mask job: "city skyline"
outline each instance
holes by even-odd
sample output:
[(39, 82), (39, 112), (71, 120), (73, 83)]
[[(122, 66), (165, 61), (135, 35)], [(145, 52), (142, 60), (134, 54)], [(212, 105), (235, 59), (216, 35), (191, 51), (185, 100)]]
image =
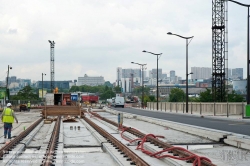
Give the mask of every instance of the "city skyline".
[[(148, 68), (156, 68), (156, 56), (141, 52), (144, 50), (156, 53), (162, 53), (159, 59), (159, 67), (164, 71), (176, 70), (182, 78), (185, 78), (185, 40), (172, 36), (166, 34), (170, 32), (185, 36), (194, 36), (189, 46), (189, 57), (188, 65), (193, 66), (200, 65), (208, 67), (212, 67), (212, 46), (211, 42), (212, 38), (212, 4), (211, 0), (198, 0), (186, 1), (164, 0), (146, 1), (142, 0), (126, 1), (119, 1), (109, 0), (97, 3), (94, 1), (52, 1), (45, 0), (39, 3), (35, 1), (25, 1), (14, 3), (10, 1), (2, 1), (1, 4), (0, 44), (1, 65), (0, 66), (0, 81), (5, 79), (8, 65), (12, 67), (9, 73), (12, 76), (17, 76), (23, 78), (30, 78), (33, 80), (41, 80), (41, 73), (47, 73), (43, 80), (50, 80), (50, 47), (48, 40), (55, 41), (55, 80), (72, 80), (84, 74), (96, 76), (102, 76), (107, 80), (115, 83), (116, 77), (115, 66), (121, 66), (124, 68), (132, 68), (131, 62), (146, 64)], [(246, 72), (247, 24), (245, 17), (247, 9), (228, 2), (228, 54), (229, 52), (228, 68), (243, 68)], [(242, 3), (250, 3), (246, 0), (241, 0)], [(245, 73), (243, 77), (247, 77)]]

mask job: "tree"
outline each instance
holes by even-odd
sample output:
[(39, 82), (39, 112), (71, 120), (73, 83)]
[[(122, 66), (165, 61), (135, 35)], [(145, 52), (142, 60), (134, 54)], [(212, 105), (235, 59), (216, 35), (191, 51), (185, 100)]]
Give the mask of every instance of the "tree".
[(115, 96), (115, 94), (111, 89), (104, 92), (105, 93), (100, 94), (100, 99), (103, 100), (109, 99)]
[(148, 96), (151, 102), (155, 102), (156, 101), (156, 97), (152, 95), (150, 95)]
[(13, 96), (12, 95), (11, 100), (39, 100), (39, 96), (37, 92), (36, 93), (36, 89), (32, 89), (31, 86), (27, 85), (29, 86), (26, 86), (17, 93), (18, 94)]
[(200, 98), (200, 102), (213, 102), (213, 98), (212, 94), (211, 89), (206, 88), (206, 91), (200, 93), (200, 97), (198, 98)]
[(243, 97), (244, 96), (242, 96), (238, 94), (233, 90), (231, 94), (228, 94), (228, 102), (241, 102), (245, 101)]
[(117, 86), (115, 87), (114, 88), (115, 93), (121, 93), (121, 87)]
[(104, 85), (112, 88), (114, 86), (109, 82), (111, 81), (106, 81), (104, 84)]
[(179, 88), (174, 88), (172, 89), (171, 89), (169, 97), (169, 101), (172, 102), (180, 102), (184, 101), (184, 97), (185, 95), (184, 91)]
[[(142, 87), (140, 86), (141, 87), (137, 87), (133, 89), (133, 91), (134, 95), (139, 96), (143, 95), (142, 94)], [(143, 89), (144, 95), (149, 95), (150, 93), (150, 88), (148, 87), (144, 87)]]

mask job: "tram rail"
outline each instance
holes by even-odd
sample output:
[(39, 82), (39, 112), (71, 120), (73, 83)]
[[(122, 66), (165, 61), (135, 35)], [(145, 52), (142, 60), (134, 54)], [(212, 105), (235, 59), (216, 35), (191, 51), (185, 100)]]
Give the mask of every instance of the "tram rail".
[[(170, 144), (164, 142), (156, 138), (151, 137), (147, 137), (146, 140), (146, 141), (151, 143), (154, 144), (154, 145), (164, 149), (172, 148), (175, 147)], [(184, 151), (172, 149), (174, 150), (170, 151), (170, 152), (174, 154), (172, 155), (179, 156), (182, 158), (187, 158), (192, 156), (194, 154)], [(143, 138), (147, 135), (135, 129), (128, 127), (124, 126), (122, 127), (126, 128), (126, 131), (138, 137), (139, 138)], [(108, 119), (101, 116), (97, 113), (93, 112), (90, 111), (89, 113), (94, 116), (102, 120), (115, 126), (116, 126), (120, 125), (118, 123)], [(216, 165), (212, 163), (205, 160), (201, 160), (201, 164), (204, 166), (216, 166)], [(194, 162), (194, 159), (190, 159), (190, 162)]]

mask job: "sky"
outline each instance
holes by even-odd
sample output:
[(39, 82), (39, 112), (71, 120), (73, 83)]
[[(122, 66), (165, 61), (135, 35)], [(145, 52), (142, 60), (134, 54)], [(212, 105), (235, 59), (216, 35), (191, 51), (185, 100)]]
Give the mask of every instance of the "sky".
[[(157, 67), (157, 57), (151, 54), (141, 52), (144, 50), (156, 53), (162, 53), (158, 63), (163, 72), (169, 74), (169, 70), (175, 70), (178, 76), (185, 78), (186, 68), (186, 48), (184, 39), (174, 36), (167, 35), (167, 31), (184, 36), (195, 36), (189, 45), (188, 58), (189, 72), (191, 72), (191, 67), (212, 67), (212, 0), (96, 0), (24, 0), (20, 1), (16, 0), (10, 1), (0, 0), (0, 80), (4, 81), (7, 75), (8, 65), (12, 67), (8, 75), (24, 79), (28, 78), (34, 81), (42, 80), (42, 73), (47, 74), (43, 77), (44, 81), (50, 81), (50, 45), (48, 40), (55, 41), (54, 72), (55, 81), (72, 80), (82, 77), (86, 74), (89, 76), (103, 76), (105, 81), (116, 82), (117, 67), (126, 68), (139, 68), (139, 65), (131, 64), (133, 62), (147, 64), (147, 71)], [(228, 14), (228, 41), (229, 53), (228, 68), (243, 68), (244, 72), (244, 77), (246, 77), (247, 59), (247, 8), (228, 2), (229, 11)], [(242, 3), (250, 4), (250, 0), (237, 0)]]

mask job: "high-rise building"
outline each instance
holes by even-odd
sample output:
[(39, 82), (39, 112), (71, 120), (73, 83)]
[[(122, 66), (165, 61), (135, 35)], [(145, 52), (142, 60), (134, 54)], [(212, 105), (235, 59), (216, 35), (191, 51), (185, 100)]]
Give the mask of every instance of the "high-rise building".
[(191, 74), (191, 79), (204, 79), (211, 78), (212, 71), (211, 68), (207, 67), (191, 67), (191, 72), (194, 74)]
[(122, 69), (121, 76), (121, 78), (131, 78), (131, 74), (133, 74), (135, 78), (136, 77), (141, 78), (141, 69)]
[(162, 75), (162, 79), (167, 78), (167, 74), (165, 73), (163, 74)]
[(232, 69), (232, 79), (241, 79), (239, 80), (243, 79), (243, 68), (234, 68), (236, 69)]
[[(153, 80), (155, 78), (157, 78), (157, 69), (152, 69), (151, 71)], [(162, 77), (162, 69), (159, 69), (158, 67), (158, 79), (161, 79)]]
[(119, 85), (120, 87), (120, 83), (122, 76), (122, 68), (121, 67), (117, 67), (116, 77), (117, 75), (116, 79), (117, 87)]
[[(120, 68), (121, 70), (120, 75), (121, 73), (120, 78), (120, 85), (118, 85), (122, 88), (122, 92), (128, 93), (126, 92), (132, 92), (132, 91), (135, 86), (139, 86), (141, 83), (142, 82), (141, 77), (142, 75), (141, 70), (138, 65), (138, 68), (134, 69), (124, 69)], [(146, 74), (146, 71), (144, 71), (144, 74)], [(145, 76), (144, 77), (145, 79)]]
[(85, 73), (84, 77), (78, 77), (78, 80), (77, 84), (78, 86), (83, 85), (95, 86), (99, 85), (103, 85), (105, 83), (104, 78), (105, 77), (99, 76), (89, 76), (86, 74)]
[(175, 78), (175, 72), (176, 71), (172, 70), (170, 72), (170, 81), (171, 83), (175, 83), (176, 79)]

